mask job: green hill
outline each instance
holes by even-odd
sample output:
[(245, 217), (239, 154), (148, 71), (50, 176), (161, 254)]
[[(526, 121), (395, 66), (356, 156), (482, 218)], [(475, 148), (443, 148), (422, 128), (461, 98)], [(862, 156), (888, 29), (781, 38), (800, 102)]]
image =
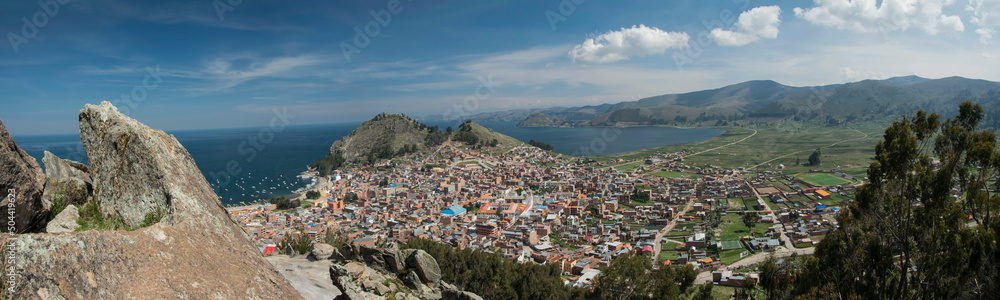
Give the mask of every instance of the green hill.
[(370, 164), (414, 153), (431, 153), (440, 145), (449, 140), (464, 143), (471, 146), (494, 147), (505, 150), (524, 144), (514, 138), (501, 134), (472, 122), (463, 123), (455, 132), (444, 132), (436, 126), (428, 126), (401, 114), (388, 114), (382, 113), (360, 125), (345, 137), (333, 143), (327, 156), (315, 162), (310, 166), (323, 174), (327, 174), (331, 171), (342, 168)]

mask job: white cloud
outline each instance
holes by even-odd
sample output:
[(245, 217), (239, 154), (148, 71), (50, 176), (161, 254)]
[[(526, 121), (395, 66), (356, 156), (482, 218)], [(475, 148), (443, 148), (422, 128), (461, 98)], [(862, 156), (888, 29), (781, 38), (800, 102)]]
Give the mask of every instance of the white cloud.
[(618, 31), (611, 31), (593, 38), (588, 39), (581, 44), (576, 46), (568, 54), (574, 62), (579, 61), (594, 63), (607, 63), (627, 60), (631, 57), (639, 57), (665, 53), (669, 49), (685, 48), (688, 44), (689, 34), (681, 32), (666, 32), (654, 27), (647, 27), (641, 24), (630, 28), (623, 28)]
[(858, 32), (882, 32), (901, 31), (913, 28), (919, 28), (932, 35), (936, 35), (940, 32), (953, 33), (964, 31), (964, 25), (960, 17), (946, 15), (941, 12), (943, 7), (953, 4), (954, 0), (814, 0), (816, 7), (804, 9), (798, 7), (793, 10), (797, 16), (817, 25)]
[(980, 37), (980, 42), (986, 44), (996, 37), (996, 28), (1000, 28), (1000, 1), (990, 0), (992, 1), (982, 0), (970, 0), (968, 5), (966, 6), (966, 10), (972, 12), (971, 22), (978, 25), (980, 28), (975, 31)]
[(778, 27), (780, 23), (780, 16), (781, 10), (779, 6), (763, 6), (754, 8), (748, 11), (741, 13), (735, 25), (735, 31), (722, 30), (717, 28), (711, 31), (710, 35), (720, 46), (742, 46), (756, 41), (762, 38), (772, 39), (777, 38), (779, 32)]

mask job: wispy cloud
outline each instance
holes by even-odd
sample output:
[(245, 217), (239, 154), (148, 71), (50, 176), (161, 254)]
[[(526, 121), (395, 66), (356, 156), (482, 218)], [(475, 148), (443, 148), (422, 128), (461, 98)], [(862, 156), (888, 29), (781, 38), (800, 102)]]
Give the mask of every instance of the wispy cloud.
[(307, 55), (264, 58), (246, 55), (235, 55), (237, 56), (215, 58), (207, 62), (199, 68), (193, 70), (171, 69), (166, 72), (171, 76), (190, 79), (195, 79), (202, 83), (185, 89), (188, 91), (197, 94), (227, 90), (258, 79), (291, 79), (315, 77), (319, 69), (331, 67), (338, 59), (332, 56)]
[(972, 12), (971, 22), (981, 27), (975, 31), (979, 36), (980, 43), (987, 44), (996, 37), (998, 28), (1000, 28), (1000, 1), (974, 0), (970, 0), (968, 5), (966, 6), (966, 10)]

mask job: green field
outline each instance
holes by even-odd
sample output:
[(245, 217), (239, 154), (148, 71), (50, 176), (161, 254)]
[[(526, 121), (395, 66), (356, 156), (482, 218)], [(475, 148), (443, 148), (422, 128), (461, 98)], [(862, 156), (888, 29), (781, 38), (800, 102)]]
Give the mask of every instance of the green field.
[(720, 259), (724, 264), (729, 265), (741, 259), (740, 254), (746, 250), (742, 248), (738, 249), (730, 250), (719, 252)]
[(797, 178), (818, 186), (826, 186), (846, 184), (850, 182), (846, 180), (827, 173), (807, 173), (796, 176)]
[(691, 174), (677, 172), (665, 171), (656, 171), (658, 172), (651, 173), (651, 175), (663, 177), (668, 178), (688, 178)]
[[(742, 221), (742, 216), (734, 212), (722, 217), (722, 221), (720, 225), (721, 233), (715, 237), (719, 239), (724, 240), (736, 240), (743, 236), (748, 236), (752, 234), (749, 229)], [(767, 224), (757, 224), (752, 231), (758, 236), (760, 236), (768, 231)]]

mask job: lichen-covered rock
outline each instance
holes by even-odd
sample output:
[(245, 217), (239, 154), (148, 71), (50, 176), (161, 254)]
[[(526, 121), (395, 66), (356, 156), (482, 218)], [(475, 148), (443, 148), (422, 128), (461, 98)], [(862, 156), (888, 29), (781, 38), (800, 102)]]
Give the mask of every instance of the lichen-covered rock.
[(118, 112), (117, 108), (106, 102), (98, 106), (88, 104), (79, 113), (81, 139), (86, 150), (94, 184), (95, 198), (99, 201), (102, 212), (107, 216), (120, 218), (126, 226), (133, 227), (140, 225), (147, 214), (174, 207), (172, 203), (182, 197), (192, 197), (180, 193), (204, 194), (213, 193), (208, 186), (200, 187), (195, 177), (203, 177), (188, 153), (173, 136), (147, 126)]
[(44, 202), (48, 205), (58, 202), (65, 204), (83, 204), (92, 192), (92, 181), (89, 175), (82, 169), (75, 166), (83, 165), (79, 163), (62, 159), (45, 150), (42, 161), (45, 166), (45, 172), (46, 182), (43, 197)]
[(161, 220), (150, 226), (131, 231), (90, 231), (56, 234), (33, 234), (16, 236), (6, 241), (15, 253), (11, 267), (17, 269), (12, 299), (165, 299), (172, 298), (195, 299), (301, 299), (299, 293), (262, 257), (245, 232), (230, 217), (187, 151), (172, 137), (160, 131), (151, 129), (119, 113), (110, 103), (105, 102), (98, 106), (88, 105), (80, 113), (82, 139), (86, 148), (97, 199), (106, 213), (129, 219), (127, 225), (137, 224), (149, 210), (160, 208), (165, 214)]
[(47, 225), (46, 232), (51, 233), (73, 232), (81, 226), (77, 222), (80, 216), (77, 207), (74, 205), (69, 205), (52, 220)]
[(441, 271), (439, 266), (434, 257), (422, 250), (417, 250), (410, 255), (406, 260), (406, 266), (414, 269), (422, 282), (432, 286), (439, 283), (441, 279)]
[[(42, 197), (45, 181), (45, 177), (36, 160), (19, 147), (18, 147), (0, 120), (0, 198), (0, 210), (4, 215), (4, 223), (8, 222), (8, 209), (10, 199), (14, 199), (13, 211), (15, 232), (21, 232), (36, 231), (44, 228), (48, 215), (47, 207), (43, 204)], [(2, 232), (7, 232), (8, 225), (0, 226)]]

